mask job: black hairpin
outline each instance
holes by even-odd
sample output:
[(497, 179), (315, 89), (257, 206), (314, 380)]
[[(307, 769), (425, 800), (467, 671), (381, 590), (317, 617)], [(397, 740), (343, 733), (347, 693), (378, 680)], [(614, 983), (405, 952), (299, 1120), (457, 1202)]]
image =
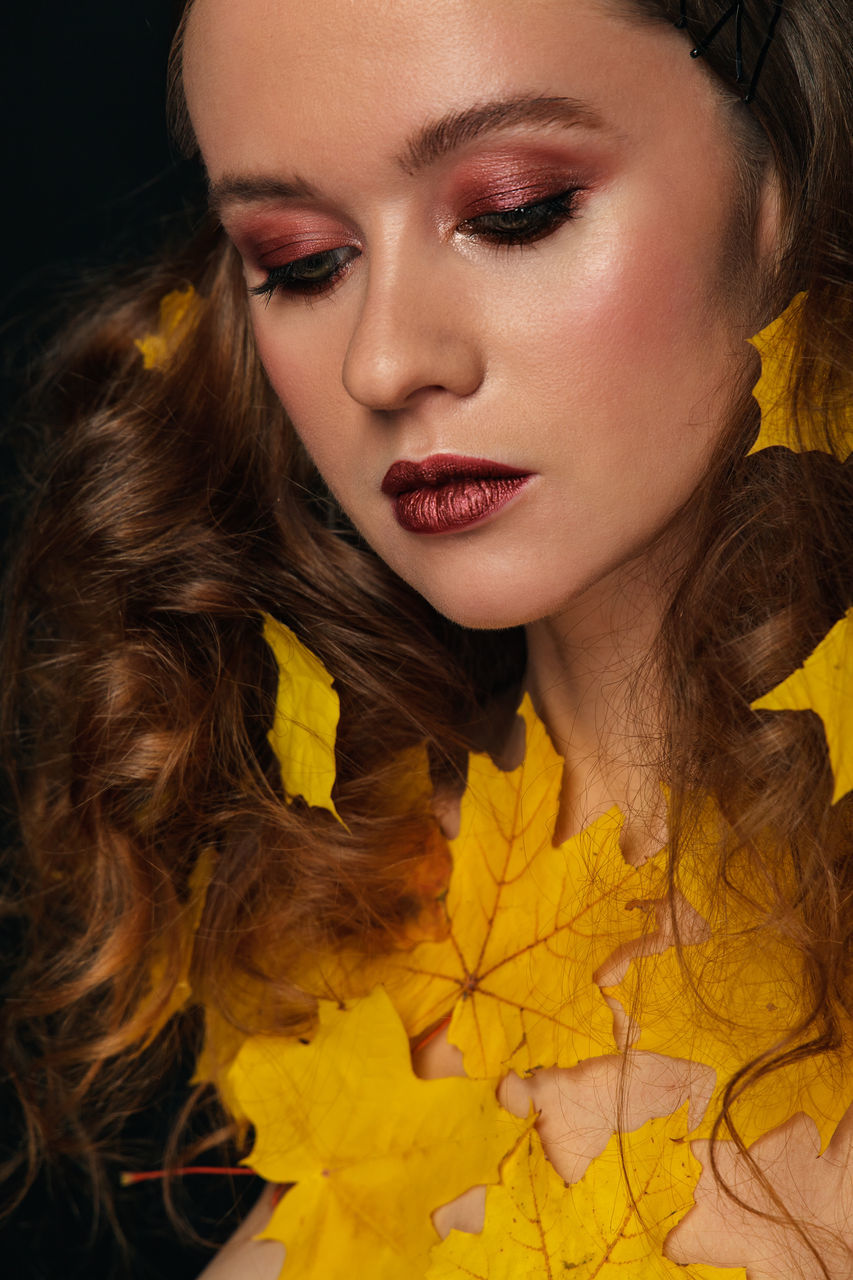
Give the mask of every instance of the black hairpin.
[[(740, 84), (744, 83), (742, 36), (743, 15), (746, 8), (746, 0), (735, 0), (695, 47), (691, 51), (691, 57), (697, 58), (702, 56), (725, 25), (734, 17), (735, 21), (735, 61), (736, 83)], [(743, 101), (747, 104), (754, 99), (757, 83), (773, 38), (778, 20), (782, 11), (784, 0), (773, 0), (773, 6), (764, 40), (760, 49)], [(687, 0), (680, 0), (680, 16), (675, 26), (679, 28), (687, 28)]]

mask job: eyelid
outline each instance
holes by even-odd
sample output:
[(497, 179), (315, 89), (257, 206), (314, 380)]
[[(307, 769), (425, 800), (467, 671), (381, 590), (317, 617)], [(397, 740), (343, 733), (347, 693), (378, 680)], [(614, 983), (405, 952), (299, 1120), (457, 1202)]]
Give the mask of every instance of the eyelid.
[(300, 204), (296, 206), (268, 206), (262, 209), (231, 211), (231, 217), (222, 220), (224, 228), (249, 271), (267, 272), (273, 267), (346, 245), (360, 247), (360, 238), (357, 228), (334, 210)]
[[(491, 208), (458, 224), (456, 231), (469, 238), (508, 248), (525, 246), (547, 238), (562, 226), (577, 217), (577, 201), (584, 192), (584, 187), (571, 187), (546, 198), (500, 208)], [(489, 220), (495, 221), (512, 214), (521, 215), (521, 221), (514, 227), (487, 226)]]
[(255, 262), (259, 269), (268, 270), (278, 266), (283, 266), (326, 253), (330, 253), (345, 248), (357, 248), (348, 236), (332, 233), (297, 234), (288, 239), (270, 241), (262, 245), (249, 245), (243, 252)]
[(546, 202), (564, 195), (569, 191), (581, 189), (585, 184), (573, 175), (560, 174), (547, 180), (521, 181), (496, 188), (471, 200), (460, 210), (463, 221), (475, 218), (483, 214), (505, 212)]
[[(352, 263), (361, 253), (352, 246), (337, 245), (333, 248), (304, 255), (286, 262), (265, 267), (266, 277), (259, 285), (249, 287), (249, 295), (265, 297), (268, 304), (275, 294), (306, 299), (320, 297), (330, 293), (349, 271)], [(331, 258), (340, 254), (336, 264), (327, 264), (332, 268), (327, 275), (312, 280), (309, 276), (300, 279), (295, 270), (302, 264), (307, 264), (313, 259)]]
[[(457, 233), (504, 249), (519, 248), (547, 238), (576, 216), (577, 199), (588, 189), (587, 185), (564, 173), (546, 178), (532, 179), (506, 177), (500, 187), (495, 187), (471, 200), (458, 211), (455, 227)], [(339, 235), (305, 233), (289, 240), (279, 240), (273, 248), (267, 240), (262, 252), (253, 255), (257, 269), (265, 273), (265, 280), (249, 289), (250, 294), (266, 298), (267, 304), (275, 295), (306, 300), (330, 295), (349, 273), (352, 263), (364, 251), (360, 244), (347, 243), (347, 238)], [(520, 215), (516, 225), (499, 226), (500, 219), (515, 214)], [(310, 265), (320, 272), (312, 279)], [(309, 273), (300, 277), (300, 266)], [(270, 257), (278, 258), (275, 262), (263, 261)], [(459, 212), (468, 215), (459, 219)]]

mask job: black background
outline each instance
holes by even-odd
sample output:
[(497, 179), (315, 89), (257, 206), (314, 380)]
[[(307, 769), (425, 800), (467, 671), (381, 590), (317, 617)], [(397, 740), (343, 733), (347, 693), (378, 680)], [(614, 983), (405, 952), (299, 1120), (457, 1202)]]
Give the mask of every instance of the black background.
[[(0, 107), (3, 123), (0, 210), (3, 252), (0, 256), (0, 405), (6, 427), (0, 464), (4, 497), (14, 487), (16, 408), (40, 353), (53, 332), (85, 302), (87, 283), (91, 297), (99, 277), (123, 264), (137, 263), (155, 254), (158, 244), (188, 235), (199, 219), (204, 190), (197, 164), (178, 157), (167, 136), (165, 109), (166, 61), (181, 4), (175, 0), (0, 0)], [(2, 505), (0, 535), (9, 531), (10, 507)]]
[[(80, 283), (152, 254), (161, 242), (189, 233), (200, 214), (203, 187), (195, 165), (176, 156), (167, 136), (164, 107), (166, 60), (180, 5), (164, 0), (5, 0), (0, 25), (0, 98), (3, 122), (2, 199), (2, 264), (0, 268), (0, 339), (3, 348), (0, 402), (6, 427), (0, 442), (0, 536), (4, 549), (14, 537), (19, 445), (26, 428), (17, 406), (40, 352), (58, 323), (79, 305)], [(170, 1227), (156, 1182), (118, 1191), (118, 1215), (131, 1252), (121, 1254), (106, 1223), (94, 1224), (86, 1177), (67, 1162), (42, 1177), (12, 1218), (0, 1222), (0, 1276), (25, 1280), (112, 1280), (125, 1276), (148, 1280), (196, 1276), (210, 1254)], [(186, 1094), (190, 1057), (160, 1084), (158, 1105), (128, 1122), (125, 1140), (137, 1163), (157, 1169), (174, 1113)], [(179, 1205), (196, 1228), (209, 1237), (224, 1238), (233, 1228), (236, 1193), (250, 1199), (255, 1185), (218, 1177), (188, 1179)], [(0, 1091), (3, 1142), (15, 1143), (14, 1111), (6, 1091)]]

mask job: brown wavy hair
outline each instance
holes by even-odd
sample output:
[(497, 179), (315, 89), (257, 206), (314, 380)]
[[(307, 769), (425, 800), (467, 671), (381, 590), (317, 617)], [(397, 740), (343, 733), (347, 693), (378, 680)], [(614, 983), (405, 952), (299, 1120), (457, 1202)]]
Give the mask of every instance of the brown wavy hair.
[[(62, 338), (41, 399), (46, 461), (8, 588), (4, 736), (20, 815), (21, 840), (7, 907), (26, 923), (26, 958), (8, 986), (2, 1048), (27, 1118), (31, 1163), (46, 1149), (87, 1154), (96, 1170), (98, 1141), (140, 1084), (134, 1061), (151, 1077), (150, 1052), (185, 969), (192, 872), (202, 851), (215, 850), (215, 866), (193, 949), (190, 976), (198, 998), (235, 1021), (245, 984), (262, 993), (258, 1024), (285, 1030), (303, 1026), (312, 1004), (293, 977), (304, 954), (344, 939), (365, 950), (391, 946), (428, 897), (443, 864), (434, 820), (380, 803), (400, 750), (426, 741), (438, 777), (461, 777), (465, 752), (490, 740), (511, 709), (525, 661), (521, 633), (470, 633), (442, 619), (363, 544), (329, 496), (266, 382), (255, 351), (238, 257), (217, 226), (209, 225), (183, 254), (137, 274)], [(734, 835), (718, 849), (717, 883), (746, 855), (804, 958), (807, 1013), (782, 1044), (731, 1080), (719, 1126), (737, 1139), (730, 1106), (751, 1080), (794, 1058), (838, 1047), (853, 1014), (853, 853), (850, 801), (831, 805), (832, 779), (820, 725), (813, 716), (755, 714), (748, 705), (790, 672), (853, 601), (853, 479), (850, 468), (828, 455), (772, 449), (745, 457), (757, 425), (757, 405), (744, 394), (703, 481), (681, 517), (691, 556), (663, 623), (656, 661), (666, 698), (664, 770), (674, 797), (670, 874), (676, 886), (698, 794), (715, 797)], [(748, 197), (772, 162), (782, 194), (783, 248), (771, 288), (773, 308), (806, 291), (790, 398), (792, 424), (817, 423), (840, 453), (839, 425), (853, 382), (851, 80), (846, 27), (836, 0), (787, 0), (754, 104), (744, 106), (735, 80), (732, 22), (705, 54), (743, 144), (743, 186)], [(342, 704), (336, 802), (348, 825), (285, 800), (266, 738), (277, 679), (260, 632), (262, 610), (290, 624), (335, 676)], [(145, 372), (135, 339), (157, 328), (160, 298), (191, 283), (204, 301), (190, 330), (163, 367)], [(618, 0), (637, 21), (676, 21), (678, 0)], [(773, 5), (760, 0), (744, 23), (745, 61), (755, 58)], [(710, 29), (720, 12), (713, 0), (688, 5), (693, 38)]]

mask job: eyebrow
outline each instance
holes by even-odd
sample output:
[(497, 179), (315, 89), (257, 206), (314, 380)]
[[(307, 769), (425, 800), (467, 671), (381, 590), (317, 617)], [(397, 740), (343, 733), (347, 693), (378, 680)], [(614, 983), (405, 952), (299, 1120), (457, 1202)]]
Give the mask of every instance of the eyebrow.
[(209, 185), (208, 202), (213, 211), (220, 212), (226, 205), (288, 200), (300, 198), (316, 198), (320, 195), (313, 185), (298, 177), (286, 182), (271, 176), (243, 176), (227, 174)]
[[(453, 111), (425, 124), (414, 133), (396, 159), (397, 166), (410, 175), (430, 166), (479, 137), (526, 124), (567, 127), (581, 126), (600, 131), (612, 131), (597, 111), (588, 104), (570, 97), (524, 95), (508, 99), (501, 98)], [(214, 210), (220, 211), (229, 204), (243, 204), (320, 197), (314, 185), (299, 177), (285, 181), (270, 175), (246, 176), (227, 174), (209, 185), (209, 203)]]
[(566, 97), (525, 95), (508, 99), (498, 99), (448, 113), (437, 120), (424, 125), (410, 138), (404, 151), (398, 158), (398, 163), (405, 172), (413, 173), (436, 162), (480, 136), (525, 124), (552, 125), (564, 128), (581, 125), (604, 132), (608, 128), (600, 114), (588, 104), (577, 99)]

